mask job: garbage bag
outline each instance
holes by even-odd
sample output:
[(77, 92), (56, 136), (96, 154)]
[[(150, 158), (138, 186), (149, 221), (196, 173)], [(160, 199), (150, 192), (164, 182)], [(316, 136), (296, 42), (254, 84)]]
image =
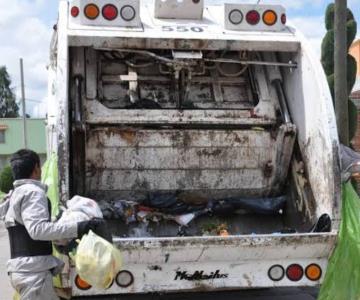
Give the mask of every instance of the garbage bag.
[[(51, 153), (42, 167), (42, 176), (41, 181), (48, 186), (47, 195), (51, 203), (51, 216), (54, 220), (58, 215), (60, 210), (59, 209), (60, 203), (59, 199), (58, 170), (58, 159), (56, 153)], [(55, 288), (56, 287), (61, 288), (62, 284), (61, 276), (59, 275), (53, 278)], [(53, 248), (53, 255), (62, 260), (66, 260), (67, 257), (57, 252), (56, 248)]]
[(56, 217), (58, 215), (59, 211), (59, 200), (58, 177), (58, 164), (57, 166), (58, 161), (57, 157), (55, 153), (52, 153), (42, 167), (42, 182), (48, 186), (48, 188), (47, 195), (51, 203), (52, 213), (51, 212), (52, 217)]
[(75, 255), (73, 258), (76, 266), (76, 270), (80, 277), (94, 287), (101, 289), (107, 289), (112, 283), (115, 277), (121, 269), (122, 265), (122, 257), (120, 251), (110, 243), (104, 239), (96, 235), (94, 232), (90, 231), (88, 234), (84, 235), (79, 244)]
[[(67, 209), (63, 211), (60, 217), (57, 222), (59, 224), (64, 224), (77, 223), (90, 220), (94, 218), (103, 218), (103, 215), (99, 206), (94, 200), (87, 198), (79, 196), (74, 196), (73, 198), (66, 202)], [(63, 246), (68, 245), (71, 241), (71, 239), (63, 239), (54, 241), (54, 244), (58, 246)], [(69, 248), (56, 248), (62, 253), (64, 253), (73, 247), (72, 246)]]
[(66, 202), (69, 211), (76, 211), (81, 212), (88, 216), (90, 219), (95, 218), (103, 218), (103, 215), (99, 206), (94, 200), (87, 198), (79, 196), (74, 196), (73, 198)]
[(251, 211), (258, 214), (278, 214), (285, 206), (287, 200), (286, 196), (279, 196), (281, 197), (253, 198), (255, 199), (247, 198), (232, 198), (227, 201), (234, 205), (236, 209), (243, 209)]
[(356, 300), (360, 299), (360, 212), (360, 199), (350, 182), (343, 185), (342, 204), (342, 216), (337, 245), (330, 259), (324, 281), (321, 287), (318, 300), (337, 300), (341, 299), (352, 300)]

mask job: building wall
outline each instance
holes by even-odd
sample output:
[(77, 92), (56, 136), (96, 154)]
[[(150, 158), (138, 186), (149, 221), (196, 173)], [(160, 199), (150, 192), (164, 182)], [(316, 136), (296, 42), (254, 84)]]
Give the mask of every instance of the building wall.
[(350, 53), (357, 61), (357, 76), (360, 76), (360, 39), (356, 41), (355, 41), (350, 48), (349, 54)]
[[(3, 130), (5, 133), (5, 143), (0, 143), (0, 170), (7, 164), (10, 157), (13, 153), (20, 149), (24, 148), (23, 139), (23, 128), (22, 119), (16, 118), (0, 118), (0, 130)], [(46, 160), (46, 142), (45, 119), (27, 119), (27, 136), (28, 148), (38, 153), (42, 161)]]

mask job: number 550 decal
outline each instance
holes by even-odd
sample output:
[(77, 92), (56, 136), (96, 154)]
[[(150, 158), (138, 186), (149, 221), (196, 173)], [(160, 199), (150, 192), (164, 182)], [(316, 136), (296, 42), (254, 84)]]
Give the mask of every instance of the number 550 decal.
[(162, 26), (162, 31), (173, 32), (171, 31), (182, 32), (190, 32), (188, 31), (199, 33), (204, 31), (204, 28), (200, 27), (195, 27), (197, 26), (192, 27), (182, 26)]

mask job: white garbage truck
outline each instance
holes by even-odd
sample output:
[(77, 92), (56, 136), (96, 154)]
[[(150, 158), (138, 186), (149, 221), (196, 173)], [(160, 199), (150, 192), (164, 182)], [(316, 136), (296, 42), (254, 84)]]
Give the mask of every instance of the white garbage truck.
[[(235, 1), (172, 0), (61, 0), (58, 19), (51, 46), (51, 62), (49, 68), (49, 97), (48, 130), (49, 152), (55, 152), (58, 157), (60, 199), (63, 203), (74, 195), (86, 196), (97, 201), (103, 209), (111, 211), (118, 201), (134, 204), (126, 219), (109, 215), (108, 226), (113, 236), (113, 243), (123, 252), (123, 268), (107, 290), (96, 289), (79, 278), (71, 262), (62, 275), (62, 285), (74, 296), (88, 296), (211, 291), (278, 287), (315, 286), (321, 284), (337, 237), (340, 218), (341, 181), (338, 137), (332, 99), (321, 64), (300, 32), (287, 23), (285, 7)], [(164, 214), (151, 206), (160, 203), (166, 208), (170, 201), (175, 210)], [(185, 204), (187, 208), (185, 216), (175, 211)], [(143, 220), (150, 212), (151, 220)], [(191, 211), (188, 207), (203, 207)]]

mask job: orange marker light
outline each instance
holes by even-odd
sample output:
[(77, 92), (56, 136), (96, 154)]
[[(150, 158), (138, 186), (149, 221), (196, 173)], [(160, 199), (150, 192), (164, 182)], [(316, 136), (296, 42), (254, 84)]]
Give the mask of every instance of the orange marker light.
[(94, 20), (99, 16), (100, 12), (98, 6), (97, 6), (94, 4), (89, 4), (85, 7), (84, 12), (84, 13), (87, 18), (91, 20)]
[(270, 26), (274, 25), (277, 21), (277, 14), (272, 10), (268, 10), (264, 12), (263, 17), (263, 21), (266, 25)]
[(82, 279), (81, 279), (79, 275), (77, 275), (75, 279), (75, 285), (81, 290), (89, 290), (92, 286)]
[(322, 274), (322, 271), (320, 267), (316, 264), (312, 264), (308, 266), (307, 267), (305, 271), (306, 276), (309, 280), (313, 281), (317, 281), (321, 278)]

